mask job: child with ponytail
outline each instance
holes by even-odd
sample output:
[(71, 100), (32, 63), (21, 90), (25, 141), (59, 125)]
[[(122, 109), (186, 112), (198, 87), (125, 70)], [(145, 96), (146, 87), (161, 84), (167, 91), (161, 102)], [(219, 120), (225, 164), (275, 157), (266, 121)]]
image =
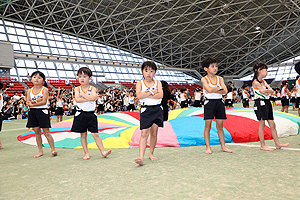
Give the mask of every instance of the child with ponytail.
[(254, 104), (254, 111), (256, 115), (259, 122), (259, 130), (258, 132), (260, 140), (261, 145), (260, 149), (262, 150), (269, 151), (273, 151), (275, 150), (271, 148), (266, 146), (264, 139), (264, 134), (265, 122), (267, 119), (270, 129), (271, 129), (271, 133), (275, 143), (276, 149), (280, 149), (280, 148), (289, 146), (289, 143), (283, 144), (280, 143), (278, 137), (273, 114), (273, 109), (269, 99), (269, 96), (274, 93), (274, 90), (269, 86), (265, 80), (263, 80), (267, 75), (267, 70), (268, 68), (266, 64), (262, 62), (259, 62), (255, 64), (253, 68), (254, 74), (252, 85), (253, 86), (255, 103)]

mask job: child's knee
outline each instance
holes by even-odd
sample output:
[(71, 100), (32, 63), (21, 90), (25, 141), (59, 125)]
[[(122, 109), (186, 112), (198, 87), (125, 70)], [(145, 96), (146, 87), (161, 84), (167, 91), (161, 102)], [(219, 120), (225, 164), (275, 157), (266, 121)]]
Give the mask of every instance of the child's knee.
[(44, 135), (47, 139), (51, 137), (51, 133), (49, 132), (44, 132)]
[(149, 134), (149, 132), (141, 132), (141, 138), (148, 138)]
[(92, 133), (93, 138), (99, 138), (100, 137), (98, 133)]

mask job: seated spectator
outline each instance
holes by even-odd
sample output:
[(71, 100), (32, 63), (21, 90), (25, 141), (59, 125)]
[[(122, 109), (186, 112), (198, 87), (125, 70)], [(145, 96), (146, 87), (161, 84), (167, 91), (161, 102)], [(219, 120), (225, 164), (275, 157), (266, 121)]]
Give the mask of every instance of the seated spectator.
[(20, 107), (19, 103), (17, 102), (16, 101), (13, 105), (13, 112), (12, 112), (15, 120), (16, 119), (22, 119), (22, 114), (21, 116), (22, 110)]
[(20, 100), (20, 97), (17, 92), (15, 92), (13, 98), (12, 96), (13, 102), (16, 102)]
[(27, 118), (28, 117), (29, 107), (28, 107), (26, 102), (25, 102), (23, 107), (22, 118)]
[(7, 105), (6, 103), (3, 107), (3, 120), (7, 120), (13, 118), (12, 112), (13, 114), (13, 108), (12, 104), (7, 103)]

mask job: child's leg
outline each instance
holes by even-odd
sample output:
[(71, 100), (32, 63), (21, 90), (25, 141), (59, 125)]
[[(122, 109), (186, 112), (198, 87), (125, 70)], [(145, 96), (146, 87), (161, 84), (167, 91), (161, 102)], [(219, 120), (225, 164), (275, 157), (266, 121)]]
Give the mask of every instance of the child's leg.
[(206, 149), (205, 153), (208, 154), (212, 154), (211, 148), (210, 145), (210, 133), (212, 120), (210, 118), (209, 120), (205, 120), (204, 136), (206, 145)]
[(296, 110), (295, 105), (296, 103), (293, 102), (292, 105), (293, 103), (293, 110)]
[(278, 136), (275, 123), (274, 120), (268, 120), (269, 128), (270, 126), (272, 136), (274, 140), (276, 148), (279, 149), (282, 147), (286, 147), (289, 146), (289, 143), (283, 144), (281, 144), (278, 138)]
[(232, 153), (233, 151), (229, 149), (225, 146), (225, 139), (223, 127), (223, 119), (216, 119), (216, 127), (218, 131), (218, 134), (221, 145), (221, 151), (228, 152), (228, 153)]
[(145, 150), (147, 145), (147, 141), (149, 134), (149, 130), (150, 128), (147, 129), (145, 129), (141, 130), (141, 135), (139, 143), (139, 158), (137, 158), (136, 157), (135, 162), (138, 164), (142, 166), (143, 165)]
[(52, 154), (53, 156), (57, 156), (57, 151), (55, 150), (54, 141), (54, 140), (49, 130), (49, 128), (43, 128), (44, 136), (46, 137), (51, 149)]
[(103, 143), (101, 139), (101, 138), (98, 133), (92, 133), (92, 135), (95, 141), (97, 146), (101, 153), (103, 158), (106, 158), (111, 152), (111, 150), (110, 150), (106, 152), (104, 148)]
[(3, 149), (3, 146), (0, 139), (0, 150)]
[(91, 159), (90, 158), (87, 145), (87, 132), (83, 132), (85, 133), (81, 133), (81, 142), (84, 152), (85, 156), (82, 158), (85, 160)]
[(59, 115), (56, 115), (57, 118), (56, 119), (57, 124), (59, 121)]
[(258, 132), (260, 140), (261, 146), (260, 150), (261, 148), (261, 150), (270, 151), (274, 151), (274, 149), (267, 147), (265, 143), (264, 136), (265, 120), (259, 120), (259, 130)]
[(43, 156), (43, 150), (42, 143), (41, 132), (40, 127), (34, 127), (33, 129), (35, 133), (37, 145), (38, 145), (39, 153), (33, 157), (37, 158), (41, 156)]
[(62, 121), (63, 117), (63, 115), (60, 115), (60, 123)]
[(152, 160), (157, 160), (158, 158), (154, 156), (154, 151), (157, 141), (158, 126), (155, 124), (153, 124), (150, 129), (150, 143), (149, 158)]
[(285, 111), (287, 114), (288, 112), (288, 110), (289, 106), (286, 106)]

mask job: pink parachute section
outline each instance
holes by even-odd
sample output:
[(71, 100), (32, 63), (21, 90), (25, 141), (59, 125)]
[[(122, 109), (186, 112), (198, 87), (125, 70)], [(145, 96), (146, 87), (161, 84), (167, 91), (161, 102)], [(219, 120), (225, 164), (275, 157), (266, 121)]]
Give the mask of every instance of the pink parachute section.
[[(164, 147), (168, 146), (173, 147), (180, 147), (179, 143), (177, 139), (177, 136), (174, 131), (170, 123), (171, 122), (166, 121), (165, 123), (164, 121), (164, 127), (158, 129), (158, 138), (157, 142), (156, 147)], [(137, 128), (134, 132), (132, 137), (131, 140), (132, 141), (128, 141), (129, 145), (133, 148), (138, 148), (139, 146), (139, 142), (141, 134), (141, 132), (140, 128)], [(147, 147), (151, 146), (150, 145), (150, 138), (149, 136), (147, 143)]]

